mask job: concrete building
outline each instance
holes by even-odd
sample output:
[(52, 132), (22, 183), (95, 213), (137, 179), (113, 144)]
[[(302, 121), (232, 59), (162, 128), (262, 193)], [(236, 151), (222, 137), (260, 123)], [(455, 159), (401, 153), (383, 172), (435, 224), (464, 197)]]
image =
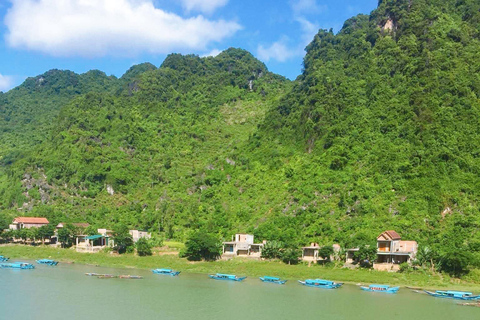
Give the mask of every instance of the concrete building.
[(49, 224), (49, 222), (46, 218), (40, 217), (17, 217), (13, 220), (12, 224), (9, 225), (9, 229), (14, 230), (19, 230), (24, 228), (28, 229), (33, 228), (39, 228), (41, 227)]
[(84, 253), (96, 253), (108, 247), (114, 248), (114, 242), (111, 238), (113, 231), (106, 229), (97, 229), (98, 234), (94, 235), (80, 235), (76, 236), (76, 251)]
[(405, 263), (411, 263), (415, 257), (418, 249), (418, 245), (416, 241), (402, 241), (400, 235), (396, 232), (392, 230), (384, 232), (377, 237), (377, 259), (373, 266), (375, 270), (384, 271), (398, 271), (400, 268), (400, 264)]
[[(316, 262), (322, 260), (323, 260), (323, 258), (319, 256), (319, 251), (322, 247), (317, 243), (311, 243), (310, 246), (303, 247), (302, 250), (302, 261), (312, 262)], [(338, 259), (339, 254), (341, 250), (341, 248), (339, 244), (334, 244), (332, 245), (333, 253), (330, 257), (330, 260), (334, 260)]]
[(129, 230), (129, 233), (132, 237), (135, 244), (139, 239), (143, 238), (148, 239), (152, 238), (151, 237), (151, 233), (149, 233), (145, 231), (133, 230)]
[(262, 249), (265, 243), (266, 242), (254, 244), (254, 235), (244, 234), (235, 234), (231, 242), (223, 242), (223, 253), (222, 258), (239, 257), (260, 258)]

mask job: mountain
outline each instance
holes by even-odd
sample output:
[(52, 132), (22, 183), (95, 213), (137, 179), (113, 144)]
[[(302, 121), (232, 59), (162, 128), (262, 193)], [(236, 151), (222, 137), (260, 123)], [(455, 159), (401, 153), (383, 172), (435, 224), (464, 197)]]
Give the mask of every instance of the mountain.
[(168, 238), (184, 239), (190, 230), (204, 228), (224, 236), (237, 231), (254, 233), (256, 237), (299, 245), (313, 241), (351, 246), (369, 241), (384, 230), (396, 229), (404, 238), (420, 241), (421, 245), (441, 246), (478, 253), (480, 247), (479, 222), (480, 87), (479, 68), (480, 3), (467, 0), (385, 0), (369, 15), (359, 15), (348, 20), (338, 34), (321, 29), (306, 49), (303, 72), (293, 83), (268, 71), (263, 63), (244, 50), (230, 48), (216, 57), (201, 58), (191, 55), (171, 54), (159, 68), (146, 64), (134, 68), (110, 87), (77, 95), (63, 106), (44, 140), (21, 157), (4, 164), (9, 172), (0, 178), (0, 205), (5, 215), (14, 215), (18, 207), (29, 214), (45, 215), (55, 220), (86, 220), (93, 224), (110, 225), (120, 222), (136, 227), (164, 232)]

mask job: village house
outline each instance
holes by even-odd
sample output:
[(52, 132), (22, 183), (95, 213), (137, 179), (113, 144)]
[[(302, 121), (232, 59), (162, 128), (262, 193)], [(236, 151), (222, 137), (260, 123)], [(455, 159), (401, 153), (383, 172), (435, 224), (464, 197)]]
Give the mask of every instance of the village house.
[(9, 225), (9, 229), (14, 230), (26, 229), (35, 228), (39, 228), (43, 226), (49, 225), (49, 221), (45, 218), (41, 217), (17, 217), (13, 220), (12, 224)]
[(235, 234), (231, 242), (223, 242), (223, 253), (222, 258), (240, 257), (259, 258), (261, 257), (261, 252), (265, 242), (254, 244), (254, 235), (244, 234)]
[(97, 229), (98, 234), (94, 235), (76, 235), (76, 251), (84, 253), (96, 253), (108, 247), (114, 248), (114, 242), (111, 238), (113, 231), (105, 229)]
[(411, 263), (416, 256), (418, 245), (416, 241), (402, 241), (400, 235), (396, 232), (392, 230), (384, 232), (377, 237), (377, 259), (373, 266), (375, 270), (384, 271), (398, 271), (400, 268), (400, 264), (405, 263)]
[[(304, 247), (302, 247), (302, 256), (301, 260), (303, 261), (310, 262), (316, 262), (322, 260), (323, 260), (323, 258), (319, 256), (319, 251), (322, 247), (317, 243), (311, 243), (310, 246)], [(341, 249), (340, 245), (336, 244), (332, 245), (333, 250), (333, 254), (334, 255), (330, 256), (330, 260), (335, 260), (338, 256), (339, 253)]]
[(151, 233), (149, 233), (145, 231), (133, 230), (129, 230), (129, 233), (132, 237), (135, 244), (139, 239), (143, 238), (148, 239), (152, 238), (151, 237)]
[(315, 262), (319, 260), (319, 257), (318, 252), (320, 248), (319, 244), (317, 243), (311, 243), (310, 246), (304, 247), (302, 249), (302, 261), (313, 261)]

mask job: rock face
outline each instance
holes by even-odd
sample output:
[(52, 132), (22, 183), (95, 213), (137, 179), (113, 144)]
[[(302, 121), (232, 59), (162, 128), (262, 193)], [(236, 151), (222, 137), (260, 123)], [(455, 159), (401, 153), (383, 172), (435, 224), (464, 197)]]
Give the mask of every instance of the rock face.
[(112, 186), (111, 185), (107, 185), (106, 188), (108, 194), (110, 195), (114, 195), (115, 192)]
[(396, 28), (395, 25), (394, 21), (392, 19), (388, 19), (390, 20), (387, 20), (383, 26), (381, 27), (382, 31), (395, 31)]

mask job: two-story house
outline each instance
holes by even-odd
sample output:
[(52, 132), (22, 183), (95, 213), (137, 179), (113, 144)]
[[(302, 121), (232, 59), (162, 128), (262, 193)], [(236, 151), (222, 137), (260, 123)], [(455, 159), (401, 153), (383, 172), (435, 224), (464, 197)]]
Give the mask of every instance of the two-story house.
[(262, 249), (265, 243), (254, 243), (254, 236), (249, 234), (236, 234), (231, 241), (227, 242), (223, 242), (223, 251), (222, 258), (236, 257), (237, 256), (241, 257), (260, 258)]
[(374, 265), (374, 270), (387, 271), (398, 271), (400, 264), (407, 262), (408, 264), (414, 259), (417, 252), (418, 246), (417, 241), (402, 241), (400, 235), (396, 232), (392, 230), (385, 231), (377, 237), (377, 259)]

